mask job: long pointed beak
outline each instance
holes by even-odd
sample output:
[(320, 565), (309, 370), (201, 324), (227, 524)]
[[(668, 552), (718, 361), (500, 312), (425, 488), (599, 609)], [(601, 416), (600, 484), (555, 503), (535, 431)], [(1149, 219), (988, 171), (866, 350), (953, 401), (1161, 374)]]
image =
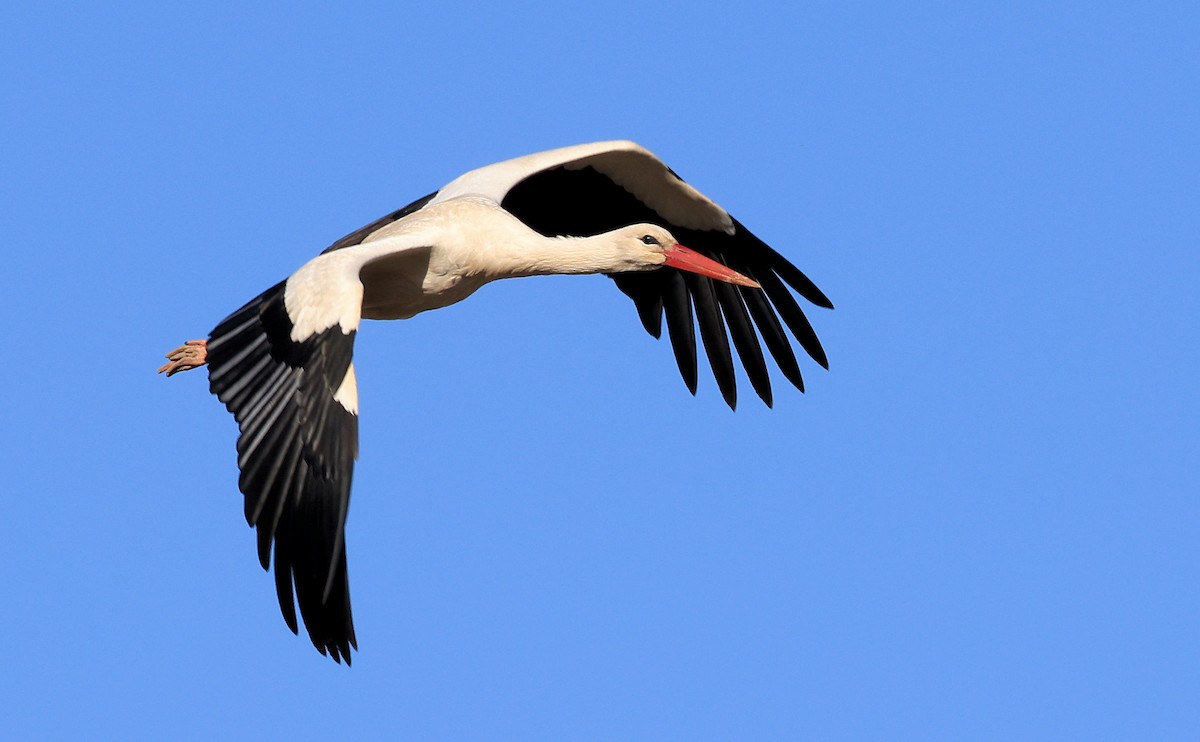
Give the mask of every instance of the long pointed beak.
[(760, 288), (759, 284), (748, 277), (720, 263), (681, 245), (676, 244), (666, 248), (664, 265), (734, 284), (755, 288)]

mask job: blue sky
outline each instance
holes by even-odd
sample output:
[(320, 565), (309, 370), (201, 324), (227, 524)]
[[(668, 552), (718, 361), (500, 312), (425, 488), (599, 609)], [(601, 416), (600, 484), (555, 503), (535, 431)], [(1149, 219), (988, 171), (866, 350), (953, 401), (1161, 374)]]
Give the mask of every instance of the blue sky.
[[(13, 737), (552, 739), (1194, 739), (1200, 720), (1197, 280), (1200, 188), (1200, 16), (1192, 4), (842, 3), (746, 5), (645, 2), (576, 8), (561, 4), (286, 5), (50, 4), (0, 10), (0, 104), (6, 112), (0, 162), (6, 269), (2, 273), (5, 497), (0, 498), (0, 571), (8, 645), (0, 685)], [(709, 378), (692, 399), (677, 376), (669, 347), (643, 335), (631, 303), (603, 277), (526, 279), (489, 286), (465, 303), (403, 323), (368, 323), (355, 348), (364, 415), (347, 542), (360, 651), (348, 671), (286, 631), (236, 493), (235, 426), (197, 372), (167, 381), (152, 373), (166, 349), (196, 336), (342, 235), (482, 164), (559, 145), (630, 137), (647, 146), (807, 272), (838, 306), (809, 313), (832, 360), (829, 373), (806, 364), (807, 394), (778, 390), (774, 411), (757, 406), (744, 381), (741, 409), (729, 413)]]

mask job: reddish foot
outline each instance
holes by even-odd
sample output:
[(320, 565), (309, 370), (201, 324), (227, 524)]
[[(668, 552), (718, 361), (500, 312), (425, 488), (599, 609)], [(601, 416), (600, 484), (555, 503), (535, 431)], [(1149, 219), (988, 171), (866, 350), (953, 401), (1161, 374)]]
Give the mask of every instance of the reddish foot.
[(158, 373), (166, 373), (168, 377), (176, 373), (193, 369), (205, 365), (207, 356), (207, 340), (190, 340), (183, 345), (171, 351), (165, 356), (169, 362), (158, 369)]

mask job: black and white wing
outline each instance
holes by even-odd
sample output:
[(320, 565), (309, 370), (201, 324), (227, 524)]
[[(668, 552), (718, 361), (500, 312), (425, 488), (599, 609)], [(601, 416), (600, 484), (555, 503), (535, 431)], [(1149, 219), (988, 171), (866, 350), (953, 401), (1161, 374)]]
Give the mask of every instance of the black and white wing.
[(563, 148), (505, 162), (465, 174), (435, 195), (434, 202), (473, 191), (493, 197), (512, 214), (542, 235), (591, 236), (635, 223), (655, 223), (667, 228), (682, 244), (758, 281), (762, 289), (737, 286), (675, 269), (611, 275), (619, 288), (633, 299), (646, 331), (659, 338), (664, 314), (680, 372), (691, 393), (696, 393), (697, 377), (696, 325), (722, 396), (732, 409), (737, 404), (733, 349), (737, 353), (754, 390), (769, 407), (774, 400), (762, 344), (787, 380), (803, 392), (803, 380), (788, 332), (814, 361), (828, 369), (827, 356), (792, 290), (814, 305), (832, 309), (832, 303), (802, 272), (709, 199), (681, 179), (654, 155), (632, 142), (617, 141)]
[(285, 300), (286, 281), (267, 290), (221, 322), (211, 333), (208, 350), (210, 388), (234, 415), (240, 430), (238, 442), (239, 488), (244, 495), (246, 521), (257, 529), (258, 555), (264, 570), (269, 568), (273, 545), (276, 589), (282, 614), (293, 633), (298, 633), (296, 602), (312, 642), (321, 653), (351, 663), (350, 647), (357, 647), (350, 606), (344, 532), (358, 433), (357, 404), (351, 356), (355, 332), (336, 325), (296, 340)]

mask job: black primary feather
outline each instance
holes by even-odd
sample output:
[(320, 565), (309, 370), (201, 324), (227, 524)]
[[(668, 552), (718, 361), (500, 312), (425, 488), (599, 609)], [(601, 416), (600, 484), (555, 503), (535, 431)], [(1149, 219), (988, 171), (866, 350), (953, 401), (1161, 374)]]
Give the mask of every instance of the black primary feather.
[(651, 272), (610, 275), (620, 290), (633, 300), (643, 327), (654, 337), (660, 337), (664, 314), (681, 378), (694, 395), (697, 384), (696, 325), (722, 396), (731, 408), (736, 407), (736, 383), (729, 338), (753, 388), (768, 407), (774, 400), (762, 345), (764, 343), (786, 380), (804, 392), (802, 376), (784, 326), (814, 361), (828, 369), (828, 360), (810, 323), (788, 287), (817, 306), (832, 308), (832, 302), (798, 269), (734, 219), (732, 234), (717, 230), (695, 230), (672, 223), (594, 167), (572, 169), (560, 167), (538, 172), (512, 187), (500, 205), (542, 235), (591, 236), (636, 223), (653, 223), (667, 228), (684, 245), (758, 281), (763, 288), (736, 287), (713, 279), (671, 269)]
[(269, 568), (273, 545), (276, 589), (282, 614), (291, 631), (298, 633), (296, 602), (313, 645), (337, 661), (351, 662), (350, 648), (357, 648), (348, 589), (344, 531), (354, 461), (357, 456), (357, 416), (334, 398), (350, 367), (354, 335), (336, 326), (299, 341), (291, 340), (292, 325), (284, 302), (285, 282), (272, 287), (223, 320), (212, 332), (208, 344), (209, 386), (238, 421), (239, 488), (244, 495), (246, 521), (257, 529), (258, 557), (264, 569)]

